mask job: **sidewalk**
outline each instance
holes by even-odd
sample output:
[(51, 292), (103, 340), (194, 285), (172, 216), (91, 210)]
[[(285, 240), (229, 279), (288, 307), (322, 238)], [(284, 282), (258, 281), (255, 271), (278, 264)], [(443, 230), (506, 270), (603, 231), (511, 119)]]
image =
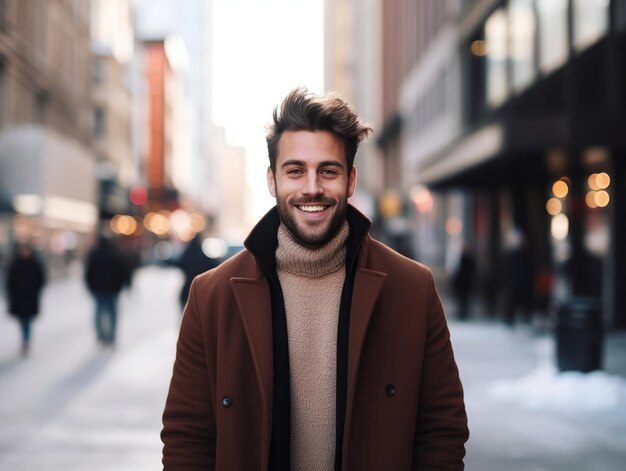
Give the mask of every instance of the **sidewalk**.
[(623, 470), (626, 457), (626, 332), (609, 332), (605, 342), (604, 371), (589, 374), (575, 373), (558, 373), (555, 366), (553, 337), (550, 331), (537, 332), (529, 327), (508, 328), (495, 321), (478, 321), (460, 322), (452, 320), (450, 326), (453, 345), (464, 387), (470, 430), (470, 439), (467, 445), (466, 469), (481, 471), (542, 471)]
[[(162, 411), (172, 366), (179, 317), (177, 295), (181, 280), (175, 271), (150, 267), (140, 271), (132, 292), (121, 301), (123, 314), (120, 329), (120, 343), (115, 351), (102, 351), (95, 346), (92, 330), (92, 304), (79, 281), (54, 284), (45, 296), (43, 317), (38, 320), (34, 353), (25, 361), (14, 358), (17, 348), (16, 329), (12, 320), (0, 317), (0, 430), (0, 470), (49, 471), (137, 471), (160, 468), (161, 444), (159, 437)], [(519, 327), (510, 329), (496, 321), (474, 320), (459, 322), (451, 318), (450, 325), (453, 346), (464, 386), (471, 438), (467, 444), (466, 469), (470, 471), (623, 471), (626, 457), (626, 332), (609, 332), (605, 342), (604, 372), (586, 375), (558, 375), (554, 370), (554, 340), (550, 331)], [(447, 312), (454, 313), (452, 304), (443, 299)]]
[(93, 303), (80, 277), (56, 281), (46, 288), (42, 302), (42, 312), (36, 322), (33, 350), (30, 356), (24, 359), (18, 356), (18, 332), (14, 321), (0, 309), (0, 413), (0, 471), (136, 471), (161, 469), (161, 416), (172, 368), (179, 320), (178, 292), (182, 282), (182, 275), (173, 269), (146, 267), (137, 272), (131, 292), (122, 292), (117, 345), (114, 349), (103, 349), (97, 345), (93, 325)]

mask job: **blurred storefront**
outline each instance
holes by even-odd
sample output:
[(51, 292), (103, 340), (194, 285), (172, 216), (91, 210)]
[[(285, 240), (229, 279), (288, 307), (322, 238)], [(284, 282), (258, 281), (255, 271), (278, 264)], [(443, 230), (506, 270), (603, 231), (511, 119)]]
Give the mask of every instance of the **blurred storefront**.
[(0, 3), (0, 209), (0, 249), (6, 255), (14, 241), (21, 240), (32, 242), (46, 259), (50, 275), (62, 274), (68, 269), (69, 263), (85, 246), (87, 237), (97, 219), (95, 161), (91, 147), (91, 90), (90, 83), (91, 63), (89, 29), (89, 2), (23, 2), (8, 0)]
[[(405, 188), (426, 185), (439, 207), (448, 207), (444, 222), (448, 237), (450, 217), (460, 218), (455, 240), (469, 242), (477, 255), (479, 284), (487, 291), (497, 290), (497, 281), (508, 276), (502, 262), (511, 244), (525, 246), (534, 300), (563, 299), (573, 296), (590, 296), (602, 299), (605, 325), (626, 328), (626, 260), (624, 218), (626, 207), (626, 88), (626, 3), (622, 0), (524, 0), (462, 1), (456, 8), (449, 1), (441, 28), (434, 32), (430, 45), (402, 84), (401, 129)], [(415, 211), (416, 221), (425, 221), (429, 216)]]

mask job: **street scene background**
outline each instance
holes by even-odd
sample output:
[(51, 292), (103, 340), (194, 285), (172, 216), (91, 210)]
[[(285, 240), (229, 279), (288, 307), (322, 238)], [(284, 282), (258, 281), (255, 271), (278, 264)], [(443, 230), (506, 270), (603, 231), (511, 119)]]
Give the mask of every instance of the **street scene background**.
[(191, 279), (243, 249), (245, 235), (273, 204), (266, 185), (265, 127), (274, 108), (293, 87), (339, 92), (375, 130), (357, 154), (358, 186), (351, 202), (372, 220), (372, 236), (432, 269), (443, 302), (464, 387), (470, 428), (466, 470), (622, 470), (626, 453), (626, 92), (626, 0), (84, 0), (0, 0), (0, 463), (0, 470), (144, 470), (161, 468), (161, 417), (173, 364), (178, 327)]

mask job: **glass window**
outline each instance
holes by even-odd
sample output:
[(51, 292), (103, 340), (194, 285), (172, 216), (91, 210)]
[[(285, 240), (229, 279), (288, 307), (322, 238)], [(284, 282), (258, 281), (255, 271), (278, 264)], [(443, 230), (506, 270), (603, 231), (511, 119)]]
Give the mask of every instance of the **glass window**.
[(573, 0), (573, 19), (574, 47), (579, 51), (589, 46), (606, 34), (608, 30), (609, 8), (609, 0)]
[(486, 96), (488, 105), (494, 107), (500, 105), (507, 97), (508, 92), (507, 65), (507, 12), (502, 8), (500, 8), (492, 13), (485, 23), (486, 61)]
[(545, 74), (564, 64), (567, 59), (568, 53), (567, 10), (567, 0), (537, 0), (538, 21), (539, 35), (539, 67)]
[(532, 0), (511, 0), (509, 4), (509, 37), (510, 43), (509, 50), (511, 61), (511, 85), (514, 90), (519, 91), (528, 85), (534, 78), (536, 74), (535, 65), (535, 37), (536, 23)]

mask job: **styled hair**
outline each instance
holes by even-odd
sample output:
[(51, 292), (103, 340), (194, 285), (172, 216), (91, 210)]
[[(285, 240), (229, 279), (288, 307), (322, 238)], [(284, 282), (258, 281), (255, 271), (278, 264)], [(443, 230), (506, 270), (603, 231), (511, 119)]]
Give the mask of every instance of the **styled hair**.
[(343, 141), (348, 169), (351, 170), (359, 144), (372, 131), (355, 112), (351, 105), (334, 93), (325, 94), (320, 96), (312, 94), (305, 88), (296, 88), (289, 93), (279, 106), (273, 110), (273, 121), (268, 128), (266, 138), (271, 169), (275, 173), (279, 140), (285, 131), (327, 131), (332, 133)]

